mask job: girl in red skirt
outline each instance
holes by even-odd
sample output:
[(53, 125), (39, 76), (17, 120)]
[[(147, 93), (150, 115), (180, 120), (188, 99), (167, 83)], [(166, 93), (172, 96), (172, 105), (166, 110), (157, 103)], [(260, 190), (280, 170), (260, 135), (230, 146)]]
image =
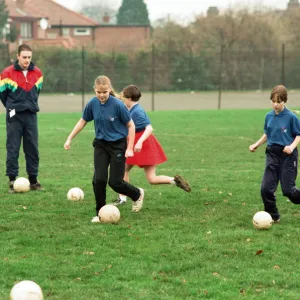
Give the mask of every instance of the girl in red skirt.
[[(134, 156), (126, 159), (124, 181), (129, 182), (129, 173), (133, 166), (138, 166), (144, 169), (147, 180), (151, 184), (172, 184), (177, 186), (187, 192), (192, 191), (189, 185), (179, 174), (172, 177), (161, 175), (156, 175), (156, 165), (166, 162), (167, 158), (159, 142), (152, 133), (153, 131), (150, 121), (145, 111), (139, 104), (139, 100), (141, 96), (140, 90), (135, 85), (130, 85), (125, 87), (122, 93), (122, 99), (129, 110), (132, 119), (135, 125), (136, 135), (135, 133), (134, 150)], [(119, 195), (117, 201), (113, 204), (118, 205), (126, 203), (126, 196), (122, 195)]]

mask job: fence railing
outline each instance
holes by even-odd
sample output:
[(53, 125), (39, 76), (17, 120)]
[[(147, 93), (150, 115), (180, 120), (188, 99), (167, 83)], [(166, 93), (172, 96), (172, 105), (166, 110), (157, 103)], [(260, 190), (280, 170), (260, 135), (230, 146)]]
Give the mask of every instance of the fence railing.
[[(85, 95), (93, 92), (94, 79), (98, 76), (104, 74), (110, 78), (116, 91), (121, 91), (127, 84), (136, 84), (142, 91), (151, 93), (152, 110), (155, 110), (155, 97), (157, 92), (202, 91), (218, 91), (218, 109), (222, 108), (222, 92), (227, 91), (260, 91), (269, 89), (278, 84), (285, 84), (288, 89), (300, 89), (300, 52), (293, 47), (283, 44), (277, 49), (256, 49), (220, 46), (213, 48), (203, 48), (198, 51), (184, 52), (154, 44), (149, 47), (131, 52), (118, 52), (100, 53), (86, 49), (68, 50), (55, 48), (33, 50), (33, 62), (43, 71), (44, 77), (43, 93), (72, 94), (81, 94), (83, 107)], [(0, 67), (4, 67), (15, 59), (13, 53), (9, 58), (4, 44), (0, 50)]]

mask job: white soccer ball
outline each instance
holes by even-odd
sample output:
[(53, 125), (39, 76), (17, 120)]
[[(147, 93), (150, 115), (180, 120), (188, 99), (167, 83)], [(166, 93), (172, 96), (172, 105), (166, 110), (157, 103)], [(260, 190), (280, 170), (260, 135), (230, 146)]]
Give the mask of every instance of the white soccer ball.
[(108, 204), (110, 205), (106, 205), (101, 208), (98, 215), (99, 217), (100, 222), (103, 223), (117, 224), (119, 222), (120, 218), (120, 212), (118, 208), (116, 206), (112, 205)]
[(28, 192), (30, 189), (30, 183), (28, 179), (24, 177), (19, 177), (14, 181), (13, 188), (15, 192), (21, 193)]
[(14, 285), (10, 293), (10, 300), (43, 300), (43, 295), (42, 290), (39, 285), (32, 281), (28, 280), (24, 280)]
[(68, 200), (77, 201), (82, 200), (84, 199), (84, 195), (83, 191), (79, 188), (77, 187), (73, 187), (75, 188), (71, 188), (68, 192), (67, 195)]
[(253, 221), (252, 219), (253, 224), (256, 229), (267, 229), (271, 227), (273, 223), (273, 220), (271, 216), (268, 212), (262, 211), (258, 211), (253, 217)]

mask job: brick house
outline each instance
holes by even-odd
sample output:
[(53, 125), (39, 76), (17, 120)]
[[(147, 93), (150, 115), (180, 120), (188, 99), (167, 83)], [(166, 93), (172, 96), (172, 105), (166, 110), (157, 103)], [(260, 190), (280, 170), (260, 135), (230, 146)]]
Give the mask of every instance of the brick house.
[(131, 51), (132, 49), (144, 46), (150, 38), (151, 30), (150, 26), (123, 26), (113, 25), (109, 23), (109, 17), (105, 16), (102, 25), (93, 20), (83, 15), (69, 9), (59, 4), (53, 0), (5, 0), (9, 13), (9, 24), (15, 23), (19, 33), (18, 40), (15, 45), (10, 45), (12, 50), (16, 48), (19, 43), (25, 42), (36, 47), (49, 46), (58, 46), (67, 48), (71, 48), (84, 46), (95, 49), (102, 52), (107, 51)]

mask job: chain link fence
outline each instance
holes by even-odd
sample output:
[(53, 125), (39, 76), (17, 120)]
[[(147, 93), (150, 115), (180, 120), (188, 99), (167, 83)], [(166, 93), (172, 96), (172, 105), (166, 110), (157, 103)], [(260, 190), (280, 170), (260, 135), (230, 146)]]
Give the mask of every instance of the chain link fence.
[[(214, 91), (217, 98), (217, 107), (222, 109), (222, 94), (227, 91), (268, 91), (277, 84), (285, 84), (288, 89), (300, 89), (300, 54), (295, 47), (283, 44), (271, 49), (240, 48), (221, 46), (213, 48), (203, 47), (199, 53), (194, 51), (184, 52), (154, 44), (146, 48), (130, 52), (128, 48), (120, 52), (113, 51), (102, 53), (83, 48), (75, 50), (68, 50), (59, 48), (33, 49), (33, 62), (42, 70), (44, 75), (43, 94), (74, 94), (82, 97), (82, 107), (84, 104), (86, 95), (93, 94), (93, 84), (96, 77), (104, 74), (110, 78), (115, 90), (119, 93), (127, 84), (136, 84), (144, 92), (151, 93), (151, 110), (155, 110), (155, 101), (157, 93), (165, 92), (172, 93), (179, 93), (184, 92), (189, 93), (209, 91)], [(1, 70), (16, 59), (16, 53), (8, 54), (7, 45), (1, 45), (0, 50), (0, 64)]]

